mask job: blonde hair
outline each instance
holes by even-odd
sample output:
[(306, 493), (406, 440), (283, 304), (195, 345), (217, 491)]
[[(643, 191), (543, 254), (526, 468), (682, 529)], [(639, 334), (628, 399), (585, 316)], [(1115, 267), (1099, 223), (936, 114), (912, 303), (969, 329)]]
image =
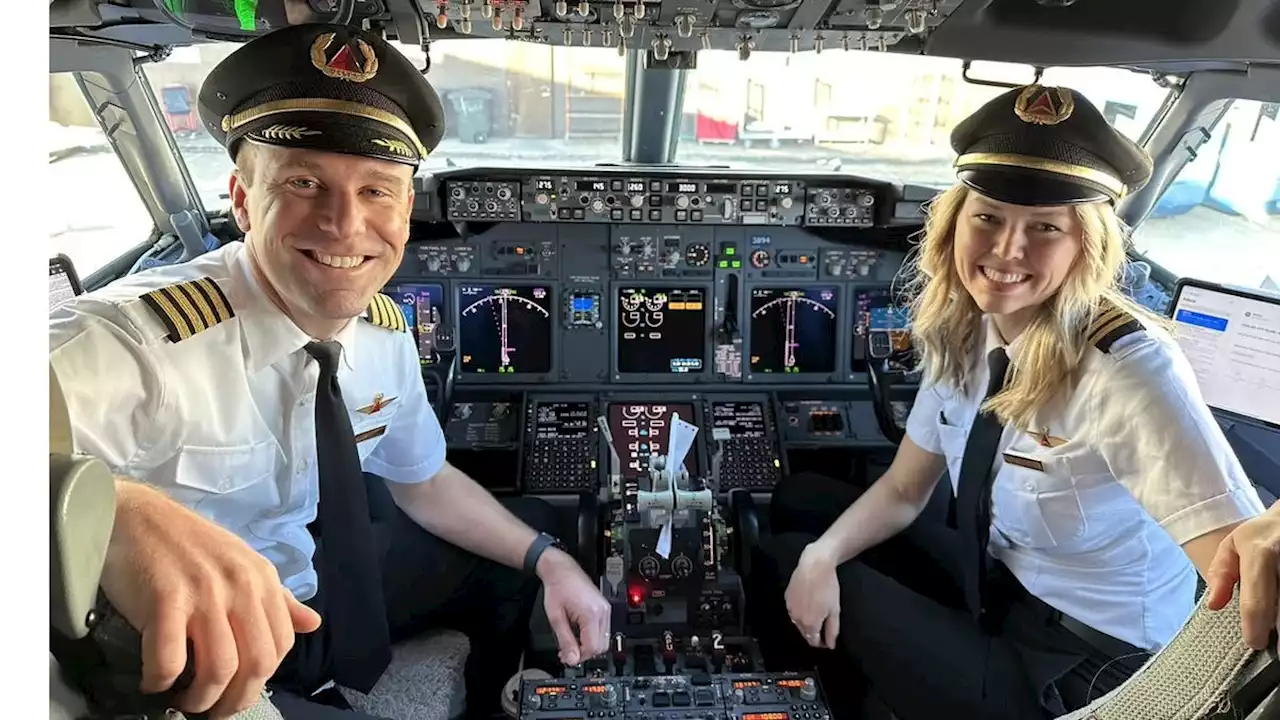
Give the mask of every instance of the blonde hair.
[[(1005, 423), (1026, 431), (1036, 429), (1036, 415), (1052, 404), (1063, 401), (1077, 380), (1077, 371), (1088, 345), (1088, 327), (1107, 304), (1163, 327), (1166, 323), (1127, 297), (1119, 285), (1125, 259), (1127, 229), (1108, 203), (1090, 203), (1074, 206), (1082, 228), (1081, 251), (1059, 290), (1046, 300), (1022, 334), (1017, 365), (1011, 364), (1004, 388), (982, 405)], [(909, 278), (906, 288), (912, 321), (912, 336), (925, 382), (944, 384), (967, 393), (966, 379), (973, 364), (983, 314), (961, 282), (954, 263), (954, 232), (959, 212), (971, 190), (960, 182), (931, 200), (919, 248), (902, 268)]]

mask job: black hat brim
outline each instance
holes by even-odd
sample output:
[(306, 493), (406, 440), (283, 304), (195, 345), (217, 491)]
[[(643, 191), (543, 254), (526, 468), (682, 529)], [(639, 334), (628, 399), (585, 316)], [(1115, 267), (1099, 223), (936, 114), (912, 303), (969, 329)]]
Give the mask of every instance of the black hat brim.
[(1081, 204), (1113, 200), (1110, 194), (1090, 185), (1065, 179), (1061, 176), (1029, 170), (1015, 170), (1004, 168), (971, 168), (958, 171), (958, 178), (968, 186), (983, 195), (998, 201), (1021, 206), (1044, 206)]

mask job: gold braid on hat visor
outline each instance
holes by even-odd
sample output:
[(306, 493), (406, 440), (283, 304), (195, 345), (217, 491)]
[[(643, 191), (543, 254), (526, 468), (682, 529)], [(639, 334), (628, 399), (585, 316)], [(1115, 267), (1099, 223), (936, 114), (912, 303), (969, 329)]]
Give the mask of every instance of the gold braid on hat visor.
[(1123, 197), (1126, 193), (1126, 186), (1119, 178), (1097, 169), (1044, 158), (1011, 153), (970, 153), (959, 156), (953, 165), (957, 168), (976, 165), (993, 165), (1022, 168), (1043, 171), (1072, 177), (1091, 182), (1110, 191), (1118, 198)]
[(420, 156), (425, 159), (429, 154), (416, 134), (406, 121), (387, 111), (367, 105), (350, 101), (325, 98), (296, 98), (269, 102), (251, 107), (237, 113), (223, 117), (221, 125), (223, 131), (228, 133), (246, 124), (267, 116), (284, 113), (299, 112), (336, 113), (365, 119), (385, 124), (397, 130), (410, 139)]

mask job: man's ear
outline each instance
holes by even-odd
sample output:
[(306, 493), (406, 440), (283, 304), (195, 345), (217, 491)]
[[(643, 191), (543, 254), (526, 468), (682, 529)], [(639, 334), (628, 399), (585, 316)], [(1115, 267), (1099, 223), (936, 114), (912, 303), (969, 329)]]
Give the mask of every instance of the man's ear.
[(248, 187), (243, 178), (240, 169), (235, 169), (232, 173), (229, 180), (229, 192), (232, 212), (238, 227), (242, 233), (248, 233), (251, 229), (250, 215), (248, 206), (247, 193)]

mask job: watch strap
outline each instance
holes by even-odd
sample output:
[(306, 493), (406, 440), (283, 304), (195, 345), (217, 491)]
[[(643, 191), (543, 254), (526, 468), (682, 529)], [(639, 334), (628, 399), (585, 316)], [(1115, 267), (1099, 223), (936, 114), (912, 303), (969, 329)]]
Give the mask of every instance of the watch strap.
[(524, 572), (529, 575), (534, 575), (536, 571), (536, 565), (542, 554), (550, 547), (555, 547), (563, 549), (563, 544), (556, 538), (546, 533), (539, 533), (530, 546), (527, 551), (524, 559), (523, 568)]

